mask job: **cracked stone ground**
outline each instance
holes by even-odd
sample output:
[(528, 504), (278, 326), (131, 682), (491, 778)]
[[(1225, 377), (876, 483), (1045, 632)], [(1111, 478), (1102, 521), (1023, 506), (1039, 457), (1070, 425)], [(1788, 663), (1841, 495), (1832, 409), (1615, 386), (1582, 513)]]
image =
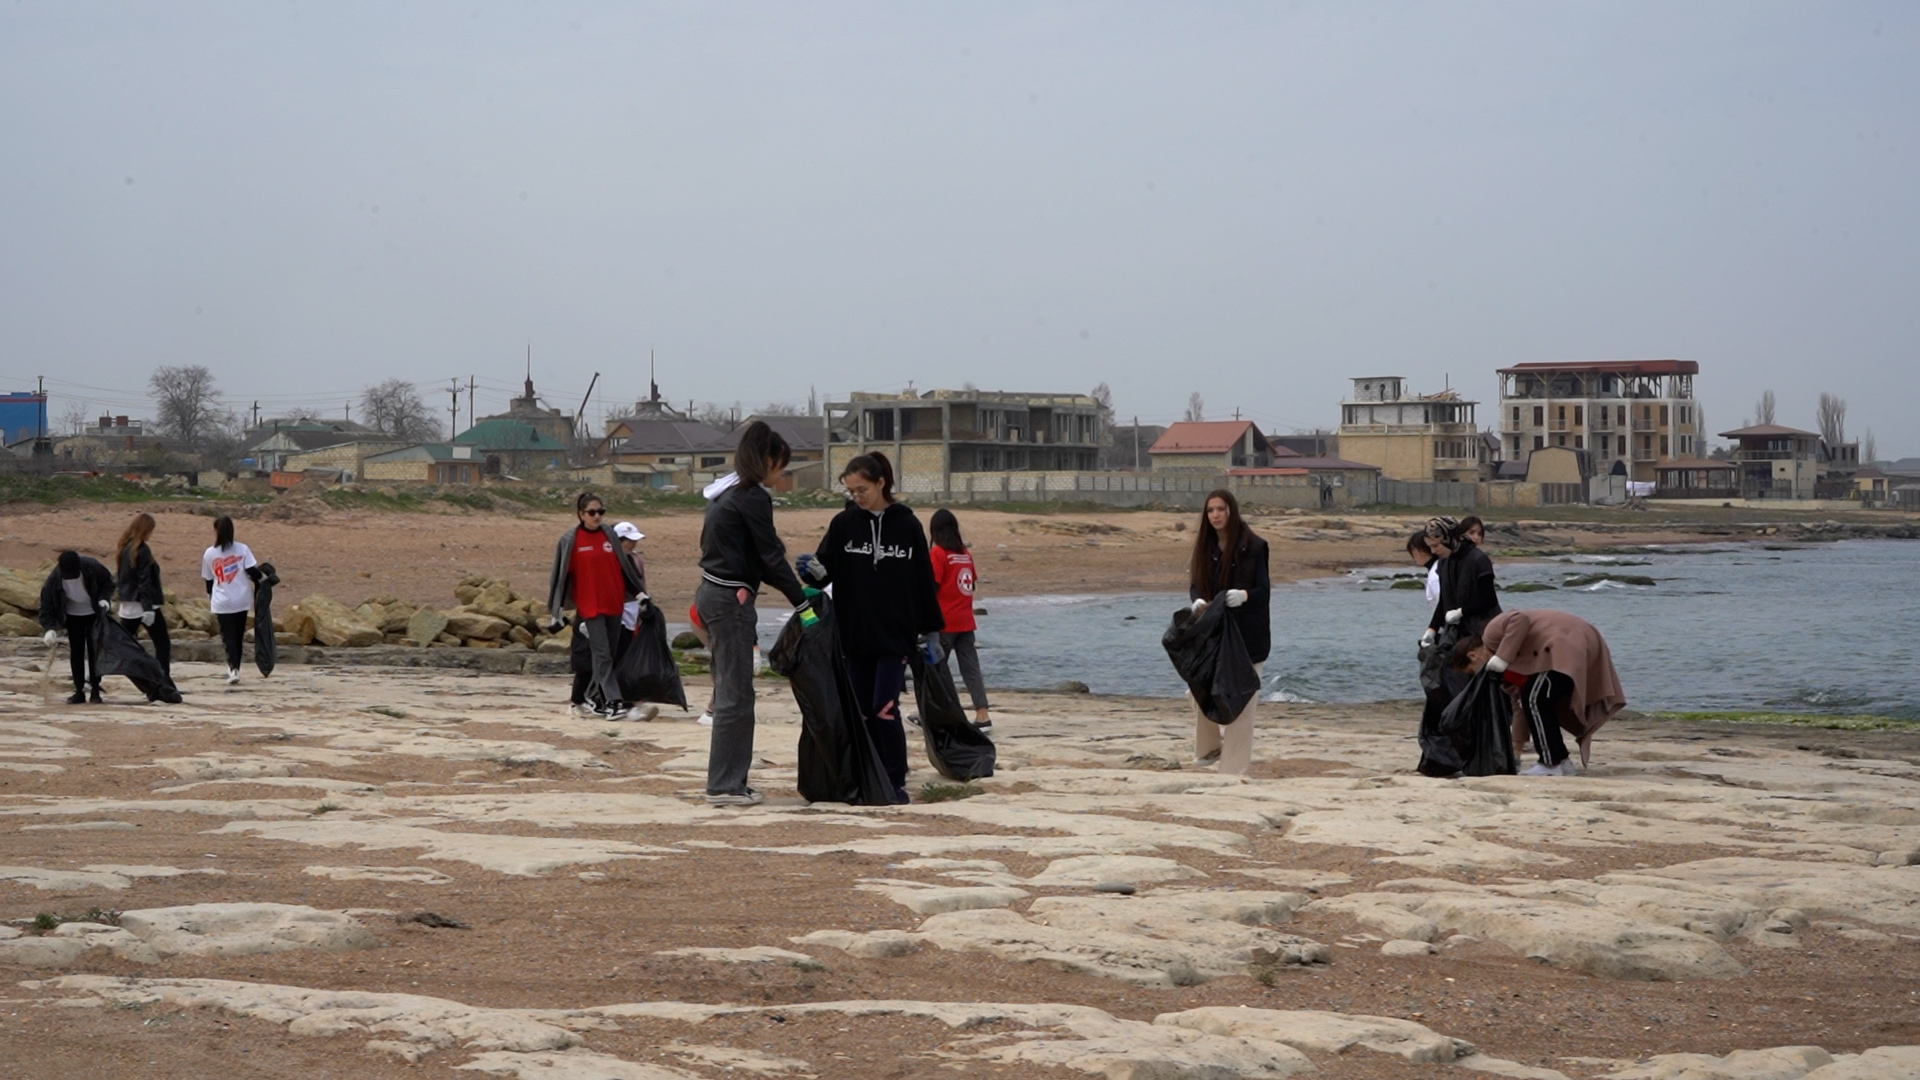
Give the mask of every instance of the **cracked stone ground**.
[(1466, 1076), (1830, 1080), (1920, 1075), (1920, 737), (1617, 721), (1584, 778), (1432, 780), (1413, 775), (1413, 707), (1262, 706), (1251, 781), (1186, 768), (1191, 722), (1178, 702), (1007, 693), (995, 716), (1003, 768), (970, 799), (873, 809), (804, 804), (792, 789), (797, 716), (783, 682), (762, 681), (757, 809), (709, 809), (701, 800), (707, 731), (672, 711), (650, 724), (586, 722), (563, 715), (563, 681), (431, 671), (292, 667), (228, 691), (211, 666), (182, 665), (187, 705), (47, 706), (27, 657), (2, 657), (0, 673), (0, 1077), (516, 1077), (525, 1080), (954, 1076), (1165, 1078)]

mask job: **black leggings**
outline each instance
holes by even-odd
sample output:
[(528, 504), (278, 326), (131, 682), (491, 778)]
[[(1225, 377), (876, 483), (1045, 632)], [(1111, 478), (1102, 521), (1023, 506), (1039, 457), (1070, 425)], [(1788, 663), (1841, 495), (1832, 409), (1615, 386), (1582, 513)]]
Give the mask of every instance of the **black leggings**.
[(244, 637), (248, 615), (245, 611), (236, 613), (217, 613), (215, 617), (218, 623), (229, 669), (236, 670), (242, 666)]
[(66, 615), (66, 628), (69, 639), (70, 666), (75, 692), (84, 692), (89, 685), (97, 692), (100, 686), (101, 678), (97, 645), (93, 633), (96, 615), (70, 615)]
[(149, 626), (137, 618), (123, 618), (119, 621), (129, 635), (137, 639), (143, 627), (147, 630), (153, 643), (155, 656), (165, 673), (170, 677), (170, 639), (163, 614), (155, 610), (153, 623)]

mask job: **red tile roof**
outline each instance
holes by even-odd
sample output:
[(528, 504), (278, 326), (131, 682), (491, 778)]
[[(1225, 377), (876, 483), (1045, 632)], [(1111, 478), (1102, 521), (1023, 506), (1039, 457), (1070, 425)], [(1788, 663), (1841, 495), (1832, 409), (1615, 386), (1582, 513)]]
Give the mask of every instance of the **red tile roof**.
[(1171, 425), (1149, 449), (1149, 454), (1174, 453), (1217, 454), (1230, 452), (1240, 443), (1247, 429), (1253, 426), (1249, 420), (1227, 421), (1177, 422)]

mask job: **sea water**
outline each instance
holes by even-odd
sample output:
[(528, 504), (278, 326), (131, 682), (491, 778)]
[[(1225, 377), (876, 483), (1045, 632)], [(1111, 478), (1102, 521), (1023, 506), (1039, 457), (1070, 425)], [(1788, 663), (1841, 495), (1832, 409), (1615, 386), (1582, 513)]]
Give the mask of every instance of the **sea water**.
[[(1595, 624), (1608, 642), (1631, 707), (1643, 710), (1743, 710), (1875, 714), (1920, 720), (1920, 542), (1850, 541), (1815, 545), (1761, 544), (1652, 546), (1632, 554), (1517, 562), (1494, 561), (1502, 585), (1530, 582), (1559, 585), (1572, 575), (1607, 571), (1653, 578), (1656, 585), (1599, 584), (1534, 592), (1501, 592), (1503, 607), (1567, 610)], [(1275, 586), (1271, 608), (1273, 649), (1265, 669), (1266, 699), (1332, 703), (1417, 698), (1416, 644), (1432, 613), (1419, 590), (1391, 589), (1392, 575), (1417, 573), (1409, 563), (1358, 569), (1346, 575)], [(1041, 689), (1076, 679), (1097, 693), (1176, 697), (1184, 691), (1159, 643), (1174, 608), (1186, 602), (1179, 594), (997, 597), (987, 588), (979, 596), (978, 645), (988, 686)]]

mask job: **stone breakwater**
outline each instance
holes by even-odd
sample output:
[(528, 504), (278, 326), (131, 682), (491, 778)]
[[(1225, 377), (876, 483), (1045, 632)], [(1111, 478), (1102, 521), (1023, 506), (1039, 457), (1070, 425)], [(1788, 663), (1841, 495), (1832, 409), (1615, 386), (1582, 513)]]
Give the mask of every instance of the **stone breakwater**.
[[(157, 1075), (189, 1068), (208, 1040), (286, 1075), (501, 1075), (533, 1080), (742, 1076), (1247, 1078), (1403, 1076), (1408, 1068), (1578, 1080), (1920, 1077), (1920, 1024), (1909, 996), (1920, 968), (1920, 738), (1616, 723), (1585, 777), (1436, 781), (1411, 774), (1413, 716), (1390, 709), (1262, 708), (1252, 779), (1190, 768), (1191, 719), (1175, 702), (1009, 694), (995, 711), (1002, 769), (967, 798), (879, 809), (804, 803), (794, 793), (798, 718), (783, 682), (761, 685), (754, 782), (770, 795), (760, 808), (714, 809), (701, 801), (709, 733), (684, 715), (622, 726), (567, 717), (562, 680), (479, 670), (306, 665), (229, 689), (214, 665), (180, 663), (183, 706), (44, 706), (27, 655), (0, 659), (0, 975), (12, 988), (0, 1038), (0, 1075)], [(503, 656), (503, 650), (366, 649), (341, 654)], [(935, 780), (915, 751), (911, 790)]]

